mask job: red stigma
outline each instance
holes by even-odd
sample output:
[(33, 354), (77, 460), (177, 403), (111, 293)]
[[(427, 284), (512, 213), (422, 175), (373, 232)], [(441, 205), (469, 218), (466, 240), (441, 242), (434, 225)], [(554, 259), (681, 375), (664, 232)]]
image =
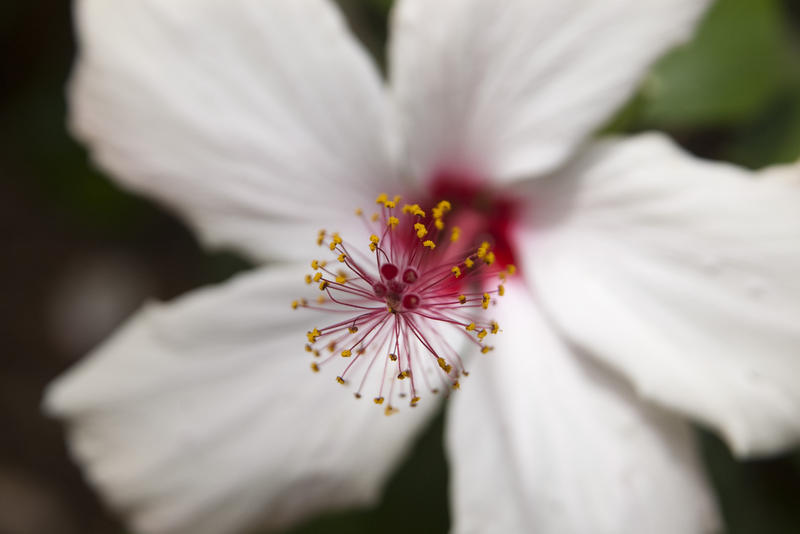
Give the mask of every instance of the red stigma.
[(395, 278), (399, 272), (399, 269), (394, 265), (390, 263), (384, 263), (380, 269), (381, 275), (384, 280), (391, 280)]

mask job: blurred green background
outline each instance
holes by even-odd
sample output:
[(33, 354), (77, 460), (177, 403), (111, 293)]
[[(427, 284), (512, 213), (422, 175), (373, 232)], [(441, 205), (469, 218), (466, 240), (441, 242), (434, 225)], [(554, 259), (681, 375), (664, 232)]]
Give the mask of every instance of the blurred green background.
[[(105, 534), (126, 532), (88, 490), (65, 453), (61, 428), (40, 416), (38, 407), (43, 386), (85, 352), (147, 297), (168, 299), (199, 285), (220, 281), (248, 265), (232, 255), (204, 253), (181, 222), (150, 203), (122, 192), (88, 164), (84, 150), (70, 139), (64, 128), (64, 86), (75, 50), (68, 2), (7, 0), (0, 5), (1, 72), (0, 91), (0, 226), (5, 244), (0, 269), (0, 321), (2, 365), (0, 387), (0, 534)], [(632, 132), (650, 129), (665, 130), (695, 154), (755, 168), (800, 157), (800, 3), (796, 0), (720, 0), (692, 42), (663, 58), (644, 81), (638, 94), (603, 130), (611, 132)], [(389, 484), (382, 504), (371, 510), (340, 513), (318, 518), (293, 530), (291, 534), (358, 533), (444, 532), (448, 529), (447, 468), (441, 445), (442, 421), (438, 418)], [(698, 430), (707, 464), (730, 533), (800, 533), (800, 453), (762, 461), (736, 462), (719, 439)], [(340, 0), (354, 29), (382, 64), (390, 0)]]

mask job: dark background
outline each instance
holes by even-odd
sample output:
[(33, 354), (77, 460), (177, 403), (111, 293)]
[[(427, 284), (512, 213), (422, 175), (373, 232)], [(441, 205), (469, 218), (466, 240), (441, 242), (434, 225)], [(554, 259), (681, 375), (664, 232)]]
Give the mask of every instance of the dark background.
[[(180, 221), (147, 201), (122, 192), (88, 164), (85, 152), (65, 132), (64, 84), (75, 52), (68, 2), (5, 0), (0, 6), (0, 220), (3, 247), (0, 272), (0, 534), (123, 534), (125, 530), (99, 503), (65, 453), (61, 428), (40, 415), (39, 405), (44, 385), (86, 352), (147, 297), (169, 299), (200, 285), (221, 281), (248, 264), (232, 255), (204, 253)], [(800, 3), (796, 0), (721, 0), (710, 14), (694, 41), (661, 61), (643, 83), (639, 93), (605, 130), (629, 133), (654, 128), (667, 131), (687, 149), (704, 157), (726, 160), (754, 168), (774, 163), (792, 161), (800, 156)], [(730, 533), (800, 533), (800, 454), (794, 453), (768, 460), (737, 462), (719, 440), (698, 430), (706, 460)], [(425, 435), (389, 485), (382, 505), (372, 510), (342, 513), (312, 520), (291, 533), (340, 532), (445, 532), (449, 523), (447, 504), (447, 469), (441, 446), (441, 417)], [(386, 16), (392, 0), (340, 0), (357, 34), (380, 59), (386, 39)]]

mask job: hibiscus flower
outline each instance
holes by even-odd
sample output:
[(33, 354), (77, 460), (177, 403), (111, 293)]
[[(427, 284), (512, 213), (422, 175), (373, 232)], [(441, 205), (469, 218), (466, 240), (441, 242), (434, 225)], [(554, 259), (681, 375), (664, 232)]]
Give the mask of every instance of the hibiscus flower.
[[(397, 0), (391, 24), (387, 85), (334, 6), (324, 0), (80, 0), (75, 7), (80, 49), (69, 91), (72, 128), (100, 166), (133, 192), (151, 196), (183, 215), (207, 246), (235, 248), (262, 266), (218, 286), (200, 289), (169, 304), (149, 303), (47, 392), (46, 408), (68, 423), (70, 446), (91, 481), (137, 532), (159, 534), (222, 534), (260, 525), (278, 529), (322, 510), (375, 503), (387, 477), (444, 397), (424, 394), (416, 407), (403, 406), (389, 418), (369, 399), (355, 399), (333, 381), (348, 361), (338, 357), (313, 374), (303, 344), (325, 313), (289, 304), (302, 293), (320, 227), (365, 244), (353, 208), (371, 209), (378, 194), (399, 192), (426, 211), (434, 200), (451, 200), (454, 215), (470, 222), (470, 237), (487, 236), (500, 266), (517, 265), (499, 305), (490, 310), (503, 331), (493, 338), (495, 350), (484, 355), (472, 344), (447, 341), (471, 373), (446, 402), (446, 447), (451, 473), (453, 532), (624, 533), (697, 533), (715, 530), (718, 518), (686, 418), (717, 430), (740, 456), (771, 454), (795, 443), (800, 435), (800, 281), (800, 197), (797, 165), (755, 173), (731, 165), (697, 160), (657, 133), (595, 141), (590, 136), (631, 93), (653, 59), (687, 37), (708, 3), (700, 0), (437, 0)], [(422, 334), (446, 339), (432, 320)]]

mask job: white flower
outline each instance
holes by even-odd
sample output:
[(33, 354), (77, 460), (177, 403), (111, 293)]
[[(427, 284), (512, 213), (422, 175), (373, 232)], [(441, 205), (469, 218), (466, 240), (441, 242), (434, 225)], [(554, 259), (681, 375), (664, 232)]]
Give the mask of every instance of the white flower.
[(645, 69), (666, 49), (686, 38), (708, 2), (697, 0), (398, 0), (391, 26), (389, 89), (332, 6), (322, 0), (81, 0), (76, 6), (81, 49), (70, 90), (72, 130), (89, 146), (96, 161), (129, 189), (152, 196), (182, 213), (207, 245), (233, 247), (258, 260), (281, 260), (215, 288), (199, 290), (171, 304), (150, 304), (47, 392), (47, 409), (68, 421), (72, 449), (95, 485), (140, 533), (215, 534), (231, 532), (260, 521), (275, 528), (324, 509), (376, 502), (382, 483), (437, 405), (431, 396), (389, 418), (367, 400), (355, 401), (327, 376), (310, 373), (302, 346), (306, 331), (320, 320), (309, 310), (287, 308), (300, 290), (318, 228), (347, 227), (352, 208), (367, 205), (381, 191), (431, 196), (434, 180), (447, 171), (446, 190), (464, 193), (467, 177), (487, 199), (514, 198), (521, 206), (492, 237), (507, 240), (521, 271), (496, 314), (504, 330), (493, 353), (469, 358), (470, 376), (448, 402), (446, 433), (454, 532), (621, 533), (697, 533), (713, 530), (719, 521), (683, 415), (719, 431), (739, 456), (770, 454), (795, 443), (800, 435), (800, 217), (797, 167), (774, 168), (762, 175), (728, 165), (695, 160), (658, 134), (590, 143), (588, 137), (631, 93)]

